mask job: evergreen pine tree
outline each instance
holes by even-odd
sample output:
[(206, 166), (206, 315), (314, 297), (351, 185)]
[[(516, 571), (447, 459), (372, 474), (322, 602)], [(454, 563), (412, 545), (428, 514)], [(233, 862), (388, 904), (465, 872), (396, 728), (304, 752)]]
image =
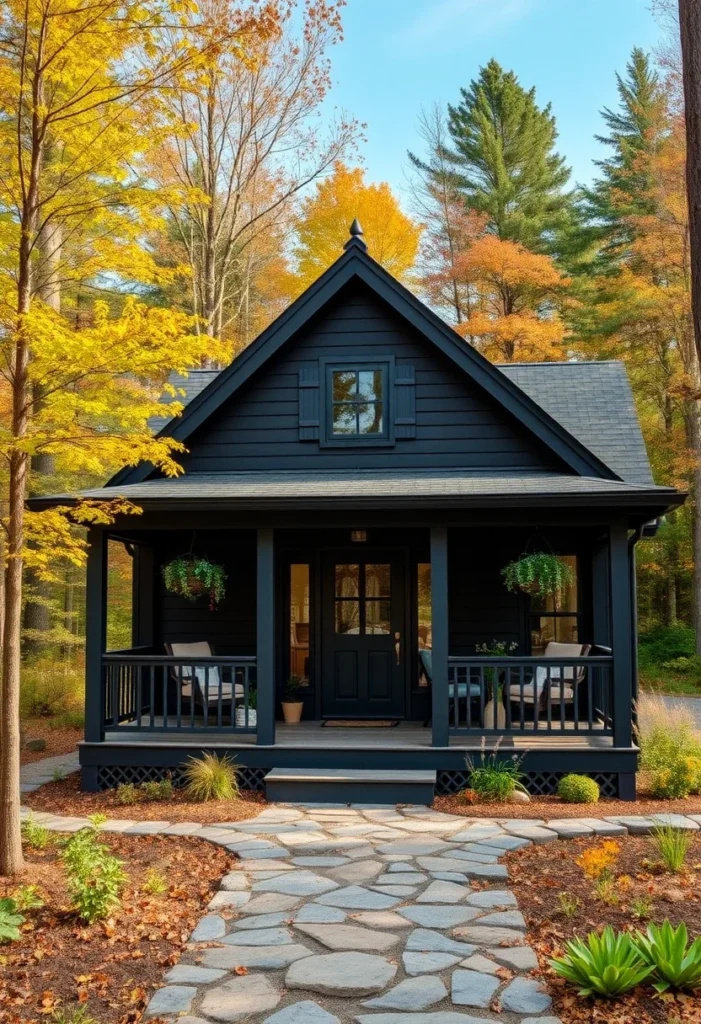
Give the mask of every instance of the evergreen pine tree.
[(573, 196), (564, 189), (571, 173), (555, 149), (557, 132), (550, 105), (542, 109), (536, 104), (535, 89), (525, 91), (514, 73), (504, 71), (493, 58), (466, 90), (462, 88), (460, 104), (449, 107), (449, 128), (453, 143), (451, 158), (458, 188), (469, 208), (488, 215), (490, 228), (500, 239), (518, 242), (533, 251), (557, 253), (557, 238), (567, 227), (572, 215)]

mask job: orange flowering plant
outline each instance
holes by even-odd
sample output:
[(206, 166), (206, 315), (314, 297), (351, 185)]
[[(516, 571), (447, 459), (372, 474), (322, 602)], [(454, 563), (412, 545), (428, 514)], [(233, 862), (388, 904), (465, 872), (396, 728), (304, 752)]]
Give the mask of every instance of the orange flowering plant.
[(620, 844), (614, 840), (606, 840), (599, 845), (586, 848), (577, 859), (575, 863), (582, 869), (586, 877), (594, 881), (598, 881), (603, 877), (610, 876), (613, 868), (620, 854)]

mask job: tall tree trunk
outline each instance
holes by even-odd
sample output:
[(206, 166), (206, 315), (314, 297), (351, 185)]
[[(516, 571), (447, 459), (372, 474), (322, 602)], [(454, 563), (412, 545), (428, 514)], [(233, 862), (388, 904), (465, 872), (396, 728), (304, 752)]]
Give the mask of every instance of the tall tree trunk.
[(701, 0), (679, 0), (679, 13), (683, 70), (687, 151), (686, 164), (691, 260), (692, 305), (695, 343), (698, 361), (701, 365)]
[[(62, 253), (63, 233), (61, 225), (49, 223), (38, 233), (37, 248), (39, 262), (37, 294), (42, 301), (56, 312), (61, 312), (61, 290), (59, 270)], [(32, 633), (25, 640), (24, 649), (27, 654), (38, 654), (45, 646), (40, 634), (47, 634), (51, 627), (51, 614), (50, 610), (51, 586), (38, 578), (34, 572), (27, 571), (25, 581), (28, 595), (24, 611), (24, 630)], [(46, 480), (55, 474), (55, 457), (47, 453), (37, 453), (31, 459), (32, 493), (38, 494), (44, 492)], [(35, 394), (33, 405), (35, 414), (39, 411), (41, 398)]]
[(694, 455), (695, 463), (691, 484), (693, 507), (692, 535), (694, 567), (692, 589), (692, 623), (696, 637), (696, 652), (701, 655), (701, 424), (699, 420), (700, 409), (699, 402), (691, 399), (685, 412), (685, 419), (687, 442)]

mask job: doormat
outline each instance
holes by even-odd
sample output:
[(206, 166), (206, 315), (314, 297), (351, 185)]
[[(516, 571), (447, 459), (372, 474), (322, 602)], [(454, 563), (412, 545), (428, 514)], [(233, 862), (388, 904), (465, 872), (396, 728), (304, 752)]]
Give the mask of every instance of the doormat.
[(399, 720), (356, 720), (328, 719), (321, 723), (321, 727), (344, 728), (389, 728), (399, 726)]

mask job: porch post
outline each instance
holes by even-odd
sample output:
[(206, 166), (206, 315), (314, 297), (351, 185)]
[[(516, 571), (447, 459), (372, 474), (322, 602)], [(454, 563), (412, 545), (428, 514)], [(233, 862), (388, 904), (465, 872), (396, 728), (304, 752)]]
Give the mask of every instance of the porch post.
[[(86, 651), (85, 674), (85, 738), (87, 742), (99, 743), (104, 741), (104, 714), (105, 700), (102, 658), (106, 644), (106, 585), (107, 537), (101, 529), (91, 529), (88, 534), (88, 548), (86, 582)], [(83, 766), (81, 773), (82, 788), (87, 791), (98, 791), (97, 766)]]
[[(632, 705), (633, 698), (632, 625), (628, 530), (627, 523), (623, 522), (610, 525), (610, 592), (611, 642), (613, 658), (612, 680), (613, 686), (613, 717), (614, 745), (619, 748), (631, 748), (633, 741), (632, 724), (633, 720)], [(624, 774), (619, 777), (619, 796), (623, 799), (635, 799), (635, 778), (633, 774)]]
[(449, 641), (448, 572), (448, 550), (447, 527), (435, 526), (430, 529), (431, 583), (432, 605), (432, 746), (447, 747), (449, 742), (448, 673)]
[(258, 528), (257, 533), (257, 660), (256, 664), (258, 701), (257, 706), (257, 744), (270, 745), (275, 744), (275, 681), (274, 677), (275, 655), (274, 616), (274, 537), (272, 528)]

